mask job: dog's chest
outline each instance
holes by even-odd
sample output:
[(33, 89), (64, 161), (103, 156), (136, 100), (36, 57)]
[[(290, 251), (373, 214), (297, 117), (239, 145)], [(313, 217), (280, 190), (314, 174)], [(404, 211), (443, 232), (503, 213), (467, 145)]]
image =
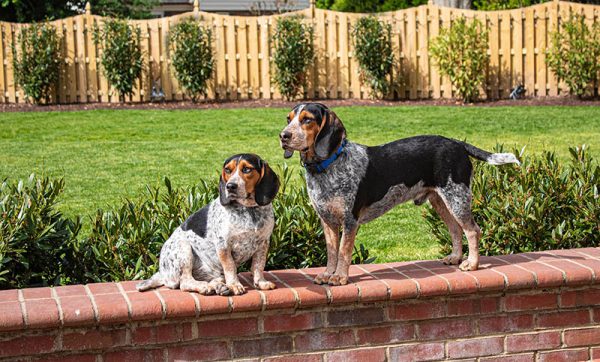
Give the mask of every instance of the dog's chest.
[(230, 215), (227, 238), (236, 266), (250, 259), (263, 243), (268, 242), (269, 238), (274, 226), (274, 220), (272, 208), (257, 210), (250, 212), (237, 213)]

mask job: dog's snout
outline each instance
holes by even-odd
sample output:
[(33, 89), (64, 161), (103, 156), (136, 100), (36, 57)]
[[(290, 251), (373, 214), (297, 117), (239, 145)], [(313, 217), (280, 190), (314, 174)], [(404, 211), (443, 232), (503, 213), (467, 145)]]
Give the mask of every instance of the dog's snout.
[(281, 140), (284, 141), (289, 141), (291, 138), (291, 132), (287, 131), (282, 131), (280, 135)]
[(227, 183), (226, 186), (227, 191), (229, 192), (233, 192), (237, 190), (238, 186), (237, 184), (233, 183)]

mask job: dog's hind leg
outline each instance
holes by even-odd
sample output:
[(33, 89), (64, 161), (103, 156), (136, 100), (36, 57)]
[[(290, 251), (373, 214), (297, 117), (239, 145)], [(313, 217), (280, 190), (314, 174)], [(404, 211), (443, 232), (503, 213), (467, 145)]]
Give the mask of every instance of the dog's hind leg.
[(210, 295), (215, 293), (215, 289), (206, 281), (199, 281), (193, 278), (191, 271), (187, 272), (187, 270), (181, 277), (180, 282), (180, 286), (179, 286), (182, 291), (191, 291), (196, 292), (203, 295)]
[(481, 231), (479, 227), (474, 221), (471, 210), (471, 202), (472, 198), (471, 191), (468, 185), (450, 182), (446, 186), (437, 190), (448, 209), (454, 217), (466, 235), (468, 241), (469, 257), (460, 264), (459, 268), (464, 271), (477, 270), (479, 263), (479, 242), (481, 235)]
[(452, 250), (451, 254), (443, 258), (443, 263), (449, 265), (458, 265), (462, 260), (462, 238), (463, 230), (451, 212), (449, 211), (441, 197), (436, 192), (431, 192), (429, 195), (429, 200), (431, 205), (445, 223), (449, 230), (452, 241)]
[(164, 285), (164, 283), (162, 277), (159, 272), (156, 272), (150, 279), (139, 282), (136, 286), (136, 289), (141, 292), (156, 288)]

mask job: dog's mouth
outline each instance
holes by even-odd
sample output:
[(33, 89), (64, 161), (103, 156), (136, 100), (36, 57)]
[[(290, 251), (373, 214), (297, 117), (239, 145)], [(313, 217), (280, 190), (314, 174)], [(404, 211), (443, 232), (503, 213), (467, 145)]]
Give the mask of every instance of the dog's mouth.
[(301, 152), (302, 153), (306, 153), (309, 149), (310, 148), (306, 147), (302, 149), (293, 149), (288, 147), (290, 146), (282, 146), (282, 147), (284, 150), (284, 158), (288, 159), (288, 158), (292, 157), (295, 151)]

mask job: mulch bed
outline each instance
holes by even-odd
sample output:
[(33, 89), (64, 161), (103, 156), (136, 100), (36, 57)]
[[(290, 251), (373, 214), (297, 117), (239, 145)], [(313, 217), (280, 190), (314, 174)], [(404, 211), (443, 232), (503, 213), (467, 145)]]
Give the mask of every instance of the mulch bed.
[[(148, 102), (142, 103), (92, 103), (70, 104), (50, 105), (10, 104), (4, 103), (0, 104), (0, 112), (25, 112), (48, 111), (74, 111), (104, 109), (128, 109), (137, 110), (152, 109), (157, 110), (188, 109), (220, 109), (243, 108), (291, 108), (300, 101), (267, 100), (262, 99), (258, 100), (222, 101), (211, 100), (194, 103), (190, 101), (173, 101), (153, 103)], [(485, 101), (469, 104), (465, 104), (452, 100), (445, 99), (431, 100), (400, 100), (396, 101), (382, 100), (336, 99), (328, 99), (314, 100), (325, 104), (330, 107), (353, 106), (449, 106), (472, 107), (519, 106), (600, 106), (600, 99), (580, 100), (574, 97), (567, 96), (559, 97), (527, 98), (518, 100), (505, 100)]]

